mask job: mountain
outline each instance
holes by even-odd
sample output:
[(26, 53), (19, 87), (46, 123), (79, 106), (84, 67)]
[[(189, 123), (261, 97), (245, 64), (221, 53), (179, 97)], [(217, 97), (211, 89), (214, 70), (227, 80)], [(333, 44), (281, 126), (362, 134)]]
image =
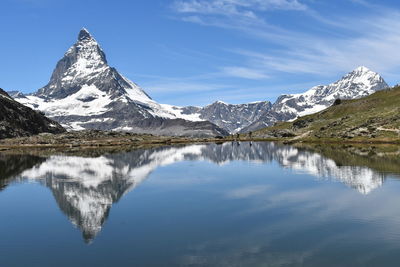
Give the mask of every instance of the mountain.
[(230, 133), (253, 131), (273, 124), (278, 121), (289, 121), (302, 116), (320, 111), (328, 107), (337, 99), (350, 99), (359, 98), (388, 87), (386, 83), (381, 76), (365, 67), (360, 67), (349, 73), (335, 83), (323, 86), (316, 86), (301, 94), (281, 95), (273, 105), (267, 101), (233, 105), (218, 101), (204, 107), (180, 107), (157, 103), (140, 87), (120, 74), (116, 69), (109, 66), (105, 54), (98, 43), (85, 28), (79, 33), (77, 42), (66, 52), (64, 56), (57, 64), (48, 84), (29, 96), (16, 91), (10, 93), (16, 100), (28, 106), (41, 111), (51, 118), (59, 122), (68, 129), (79, 130), (88, 129), (115, 130), (168, 135), (206, 136), (226, 135)]
[(30, 108), (23, 105), (16, 101), (2, 89), (0, 89), (0, 138), (6, 138), (28, 136), (46, 132), (49, 133), (61, 133), (65, 131), (58, 123), (47, 118), (42, 114), (33, 110)]
[(346, 75), (336, 82), (325, 86), (316, 86), (301, 94), (281, 95), (273, 105), (267, 101), (262, 101), (253, 103), (233, 105), (218, 101), (204, 107), (174, 107), (181, 114), (189, 115), (193, 117), (209, 121), (215, 124), (231, 133), (241, 132), (242, 133), (252, 131), (273, 125), (276, 121), (289, 121), (301, 116), (314, 113), (322, 110), (330, 106), (337, 99), (353, 99), (363, 97), (388, 87), (388, 86), (381, 76), (365, 67), (360, 67)]
[(21, 103), (43, 112), (51, 118), (59, 122), (68, 129), (79, 130), (88, 129), (115, 130), (166, 135), (210, 136), (227, 135), (226, 131), (209, 122), (181, 114), (168, 105), (162, 105), (151, 99), (140, 87), (123, 76), (114, 68), (109, 66), (105, 54), (98, 43), (85, 28), (79, 33), (77, 42), (67, 51), (62, 59), (57, 64), (51, 76), (49, 83), (35, 93), (28, 95), (13, 92), (15, 99)]
[(400, 86), (379, 91), (360, 99), (336, 101), (332, 106), (315, 114), (305, 116), (291, 122), (285, 122), (279, 123), (272, 127), (261, 129), (252, 134), (256, 137), (285, 137), (299, 141), (304, 140), (319, 140), (340, 142), (344, 140), (351, 140), (355, 142), (398, 142), (400, 133), (400, 117), (399, 113), (400, 101)]
[(9, 96), (13, 98), (22, 98), (26, 96), (21, 92), (19, 91), (6, 91)]
[(365, 67), (359, 67), (354, 70), (343, 77), (339, 80), (331, 84), (323, 86), (321, 85), (313, 87), (304, 93), (299, 94), (281, 95), (269, 110), (265, 111), (260, 117), (261, 119), (256, 121), (248, 126), (243, 128), (240, 132), (247, 132), (256, 130), (265, 127), (273, 125), (276, 121), (289, 121), (299, 117), (318, 112), (325, 109), (333, 104), (336, 99), (355, 99), (367, 96), (375, 92), (390, 87), (378, 73), (372, 71)]
[(179, 108), (181, 114), (191, 115), (203, 120), (209, 121), (215, 124), (231, 133), (235, 133), (243, 128), (260, 119), (260, 116), (266, 111), (270, 109), (272, 105), (269, 101), (262, 101), (244, 104), (228, 104), (224, 102), (220, 101), (215, 102), (202, 108), (198, 107), (187, 107)]

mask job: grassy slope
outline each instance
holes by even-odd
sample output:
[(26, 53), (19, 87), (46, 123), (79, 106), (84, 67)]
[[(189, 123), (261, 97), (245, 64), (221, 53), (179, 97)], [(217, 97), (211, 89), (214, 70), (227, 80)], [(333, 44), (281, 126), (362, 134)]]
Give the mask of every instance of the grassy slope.
[(253, 137), (266, 138), (283, 138), (292, 140), (315, 141), (321, 140), (332, 141), (336, 141), (345, 140), (357, 142), (371, 141), (384, 142), (400, 142), (400, 86), (393, 89), (381, 91), (360, 99), (343, 101), (338, 105), (332, 106), (318, 113), (302, 117), (292, 122), (285, 122), (279, 123), (272, 127), (264, 128), (253, 133)]

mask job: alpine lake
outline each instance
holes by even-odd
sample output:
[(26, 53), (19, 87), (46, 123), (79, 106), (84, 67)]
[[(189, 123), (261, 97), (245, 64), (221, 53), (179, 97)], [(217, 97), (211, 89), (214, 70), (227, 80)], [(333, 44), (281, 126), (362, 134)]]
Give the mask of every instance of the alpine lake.
[(159, 147), (126, 151), (109, 151), (85, 150), (66, 153), (39, 151), (25, 152), (7, 151), (0, 153), (0, 266), (243, 266), (397, 266), (400, 261), (400, 147), (387, 145), (364, 146), (350, 145), (287, 145), (269, 142), (229, 142), (218, 144), (203, 144)]

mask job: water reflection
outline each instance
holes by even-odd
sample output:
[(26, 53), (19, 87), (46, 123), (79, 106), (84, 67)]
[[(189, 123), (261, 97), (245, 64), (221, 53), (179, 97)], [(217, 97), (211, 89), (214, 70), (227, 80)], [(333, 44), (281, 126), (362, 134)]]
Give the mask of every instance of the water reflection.
[[(334, 147), (303, 148), (269, 143), (243, 143), (238, 146), (236, 143), (197, 145), (134, 150), (130, 152), (107, 154), (95, 157), (58, 155), (43, 157), (26, 155), (20, 156), (0, 155), (0, 189), (14, 181), (30, 180), (37, 181), (50, 188), (60, 208), (70, 221), (80, 229), (86, 242), (91, 242), (100, 231), (109, 214), (111, 206), (118, 201), (122, 196), (136, 187), (142, 182), (158, 167), (182, 161), (208, 161), (218, 164), (224, 164), (238, 160), (258, 162), (278, 162), (280, 166), (309, 174), (321, 179), (330, 179), (341, 182), (363, 194), (367, 194), (382, 185), (387, 175), (384, 170), (374, 167), (383, 165), (376, 163), (382, 161), (382, 155), (375, 154), (376, 159), (369, 153), (361, 152), (353, 147), (351, 151)], [(396, 173), (398, 164), (397, 159), (387, 166), (391, 173)]]

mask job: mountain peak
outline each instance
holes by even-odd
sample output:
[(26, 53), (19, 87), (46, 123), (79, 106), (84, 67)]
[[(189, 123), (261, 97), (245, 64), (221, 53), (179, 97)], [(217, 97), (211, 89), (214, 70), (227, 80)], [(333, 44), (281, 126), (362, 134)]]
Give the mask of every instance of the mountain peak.
[(372, 71), (368, 68), (364, 66), (360, 66), (356, 68), (353, 72), (361, 72), (366, 73), (364, 72), (368, 72)]
[(374, 85), (379, 84), (379, 87), (383, 87), (377, 90), (379, 90), (388, 87), (388, 86), (380, 75), (376, 72), (375, 72), (364, 66), (360, 66), (355, 69), (344, 76), (337, 82), (346, 82), (350, 81), (354, 83), (364, 84), (367, 87), (374, 87)]
[(81, 89), (83, 85), (91, 85), (95, 79), (102, 80), (98, 77), (106, 77), (110, 68), (107, 63), (106, 56), (99, 45), (86, 28), (82, 28), (79, 33), (77, 42), (69, 48), (62, 59), (58, 61), (48, 84), (35, 93), (36, 96), (47, 97), (62, 98), (75, 93)]
[(83, 27), (80, 31), (78, 36), (78, 40), (80, 41), (93, 39), (93, 38), (87, 29)]

